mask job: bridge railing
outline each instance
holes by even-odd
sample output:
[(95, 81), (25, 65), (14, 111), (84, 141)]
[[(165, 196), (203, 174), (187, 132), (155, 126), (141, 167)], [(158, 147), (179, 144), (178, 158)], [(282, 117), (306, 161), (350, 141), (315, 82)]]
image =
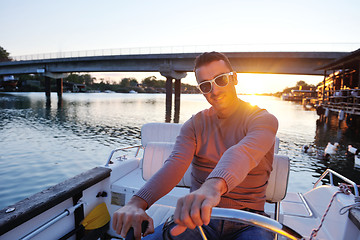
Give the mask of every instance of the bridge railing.
[(310, 43), (306, 44), (302, 43), (301, 44), (295, 43), (273, 43), (269, 44), (247, 44), (225, 45), (204, 45), (172, 46), (150, 47), (125, 48), (107, 49), (72, 51), (45, 53), (27, 55), (17, 56), (12, 56), (13, 61), (36, 60), (66, 58), (98, 56), (127, 55), (156, 54), (187, 53), (199, 53), (207, 51), (232, 52), (303, 52), (307, 51), (316, 52), (332, 52), (336, 51), (343, 52), (348, 52), (356, 50), (360, 47), (360, 43)]
[(211, 48), (208, 46), (170, 46), (166, 47), (149, 47), (129, 48), (107, 49), (88, 50), (72, 51), (60, 52), (44, 53), (27, 55), (15, 56), (11, 57), (14, 61), (35, 60), (49, 59), (62, 58), (66, 58), (94, 56), (101, 56), (124, 55), (132, 55), (151, 54), (186, 53), (194, 53), (206, 51)]

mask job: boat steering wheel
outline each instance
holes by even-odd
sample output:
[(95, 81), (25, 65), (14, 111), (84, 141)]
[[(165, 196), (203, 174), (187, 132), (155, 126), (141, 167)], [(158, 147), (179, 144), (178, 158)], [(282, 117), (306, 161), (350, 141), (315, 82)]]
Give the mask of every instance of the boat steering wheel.
[[(293, 240), (300, 240), (305, 239), (301, 235), (294, 230), (268, 217), (258, 214), (242, 210), (233, 209), (225, 208), (221, 208), (213, 207), (211, 215), (211, 219), (224, 220), (242, 223), (262, 228), (277, 234), (279, 234)], [(126, 240), (131, 239), (135, 239), (133, 229), (130, 229), (126, 237)], [(202, 235), (203, 239), (207, 239), (201, 227), (199, 227), (200, 233)], [(142, 228), (142, 232), (145, 232), (146, 226), (143, 221)]]
[(212, 210), (211, 218), (213, 219), (233, 221), (242, 223), (254, 226), (263, 228), (270, 231), (284, 236), (290, 239), (296, 240), (305, 239), (301, 235), (294, 230), (270, 218), (254, 213), (246, 211), (241, 210), (224, 208), (220, 208), (214, 207)]

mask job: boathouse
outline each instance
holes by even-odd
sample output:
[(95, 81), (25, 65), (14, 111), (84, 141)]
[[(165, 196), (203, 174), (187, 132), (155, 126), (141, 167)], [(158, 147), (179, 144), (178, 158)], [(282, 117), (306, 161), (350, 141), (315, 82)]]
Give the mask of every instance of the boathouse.
[(319, 101), (323, 109), (325, 109), (325, 116), (331, 113), (335, 113), (339, 114), (339, 120), (343, 120), (346, 118), (352, 119), (356, 117), (360, 116), (360, 49), (359, 49), (343, 57), (339, 58), (328, 64), (316, 70), (324, 70), (324, 79), (317, 89)]

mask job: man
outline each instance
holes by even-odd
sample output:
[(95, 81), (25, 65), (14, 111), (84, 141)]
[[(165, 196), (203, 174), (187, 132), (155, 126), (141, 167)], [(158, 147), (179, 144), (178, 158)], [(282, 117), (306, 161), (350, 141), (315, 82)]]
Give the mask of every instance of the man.
[(235, 86), (238, 82), (236, 74), (233, 70), (227, 57), (219, 52), (202, 53), (195, 61), (195, 71), (198, 87), (212, 107), (196, 114), (184, 124), (176, 141), (173, 151), (162, 167), (132, 198), (125, 206), (114, 213), (113, 220), (113, 228), (124, 237), (131, 226), (133, 227), (136, 239), (140, 239), (141, 233), (141, 221), (149, 221), (149, 226), (143, 235), (148, 239), (162, 239), (161, 226), (155, 230), (154, 235), (149, 235), (154, 232), (153, 221), (145, 212), (153, 203), (166, 194), (180, 181), (190, 164), (192, 164), (192, 185), (189, 194), (178, 200), (174, 216), (174, 222), (166, 229), (165, 238), (180, 239), (202, 239), (196, 226), (203, 226), (205, 233), (209, 239), (272, 239), (273, 235), (260, 228), (224, 221), (210, 219), (211, 211), (214, 206), (229, 208), (242, 209), (264, 215), (265, 193), (268, 179), (271, 171), (274, 152), (274, 142), (278, 124), (277, 119), (266, 111), (242, 101), (237, 96)]

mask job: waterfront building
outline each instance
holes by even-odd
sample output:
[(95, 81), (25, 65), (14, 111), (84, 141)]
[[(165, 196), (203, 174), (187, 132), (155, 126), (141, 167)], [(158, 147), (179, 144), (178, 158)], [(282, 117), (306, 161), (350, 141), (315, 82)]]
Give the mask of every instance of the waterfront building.
[(334, 112), (339, 114), (339, 120), (345, 120), (345, 118), (353, 119), (356, 117), (360, 116), (360, 49), (340, 58), (318, 69), (324, 70), (324, 79), (321, 85), (317, 87), (318, 97), (322, 108), (329, 114)]

